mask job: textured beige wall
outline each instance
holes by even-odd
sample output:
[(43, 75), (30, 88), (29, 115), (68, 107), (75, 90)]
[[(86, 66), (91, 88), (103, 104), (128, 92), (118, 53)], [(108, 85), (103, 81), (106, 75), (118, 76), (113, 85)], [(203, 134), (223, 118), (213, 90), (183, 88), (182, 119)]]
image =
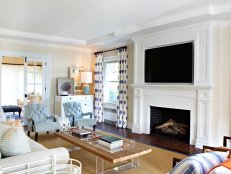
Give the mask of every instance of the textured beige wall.
[(217, 144), (221, 145), (222, 140), (222, 136), (227, 135), (231, 135), (231, 27), (216, 27), (214, 30), (214, 34), (213, 57), (213, 70), (212, 68), (213, 76), (212, 99), (212, 120), (211, 125), (213, 129), (213, 132), (210, 132), (210, 136), (213, 140), (213, 137), (217, 143)]
[(52, 115), (54, 112), (54, 97), (57, 93), (57, 81), (57, 77), (68, 77), (69, 74), (68, 69), (71, 66), (82, 66), (88, 70), (92, 70), (92, 60), (91, 55), (89, 50), (78, 48), (80, 49), (73, 49), (65, 47), (55, 46), (50, 46), (39, 44), (34, 44), (23, 42), (19, 42), (3, 40), (0, 40), (0, 50), (18, 51), (23, 52), (30, 52), (35, 53), (46, 54), (50, 55), (50, 87), (50, 111)]
[(128, 61), (128, 122), (133, 122), (133, 89), (130, 85), (134, 83), (134, 44), (132, 43), (127, 45)]

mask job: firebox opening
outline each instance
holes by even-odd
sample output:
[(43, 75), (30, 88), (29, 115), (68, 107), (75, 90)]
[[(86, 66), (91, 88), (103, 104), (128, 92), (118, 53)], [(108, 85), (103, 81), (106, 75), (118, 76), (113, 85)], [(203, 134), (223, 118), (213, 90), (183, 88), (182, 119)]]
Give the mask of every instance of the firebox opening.
[(183, 141), (187, 143), (189, 143), (190, 139), (190, 111), (188, 110), (177, 109), (167, 108), (157, 107), (151, 106), (150, 127), (150, 134), (152, 135), (164, 137), (169, 138), (169, 137)]

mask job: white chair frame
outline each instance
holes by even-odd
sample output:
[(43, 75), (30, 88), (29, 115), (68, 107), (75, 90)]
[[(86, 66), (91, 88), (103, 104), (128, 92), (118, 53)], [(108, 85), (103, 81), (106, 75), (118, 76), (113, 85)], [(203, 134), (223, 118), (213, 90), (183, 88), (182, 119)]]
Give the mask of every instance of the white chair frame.
[[(56, 159), (56, 158), (55, 154), (52, 158), (45, 159), (43, 160), (39, 160), (31, 162), (18, 165), (10, 166), (11, 167), (0, 168), (0, 174), (6, 174), (4, 173), (11, 174), (53, 174), (81, 174), (82, 170), (82, 163), (77, 160), (69, 158), (62, 158)], [(50, 163), (46, 164), (40, 166), (32, 167), (33, 165), (39, 162), (47, 162), (45, 161), (50, 161)], [(26, 167), (26, 168), (22, 170), (10, 173), (6, 171), (14, 170), (14, 168), (23, 167), (27, 166)], [(59, 162), (57, 161), (69, 161), (69, 163), (65, 163)], [(77, 164), (72, 164), (75, 163)]]

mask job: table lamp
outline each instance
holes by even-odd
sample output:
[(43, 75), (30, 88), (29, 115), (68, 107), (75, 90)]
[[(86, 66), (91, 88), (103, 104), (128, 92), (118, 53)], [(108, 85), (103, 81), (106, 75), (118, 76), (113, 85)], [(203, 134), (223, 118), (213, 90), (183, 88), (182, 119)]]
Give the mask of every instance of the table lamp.
[(81, 72), (81, 83), (85, 83), (83, 85), (83, 90), (85, 95), (89, 95), (90, 94), (90, 90), (89, 83), (92, 83), (92, 72)]

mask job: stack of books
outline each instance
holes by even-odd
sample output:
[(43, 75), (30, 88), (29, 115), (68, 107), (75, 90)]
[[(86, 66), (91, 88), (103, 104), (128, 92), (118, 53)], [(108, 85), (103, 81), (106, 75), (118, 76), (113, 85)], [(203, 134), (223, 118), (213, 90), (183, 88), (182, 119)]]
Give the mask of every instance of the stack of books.
[(101, 137), (100, 137), (98, 141), (99, 143), (100, 144), (107, 147), (111, 149), (121, 147), (123, 144), (123, 140), (120, 138), (115, 137), (111, 136), (103, 136)]
[(73, 136), (75, 136), (81, 138), (81, 139), (86, 138), (91, 134), (92, 134), (92, 132), (88, 130), (82, 129), (72, 129), (71, 131)]

